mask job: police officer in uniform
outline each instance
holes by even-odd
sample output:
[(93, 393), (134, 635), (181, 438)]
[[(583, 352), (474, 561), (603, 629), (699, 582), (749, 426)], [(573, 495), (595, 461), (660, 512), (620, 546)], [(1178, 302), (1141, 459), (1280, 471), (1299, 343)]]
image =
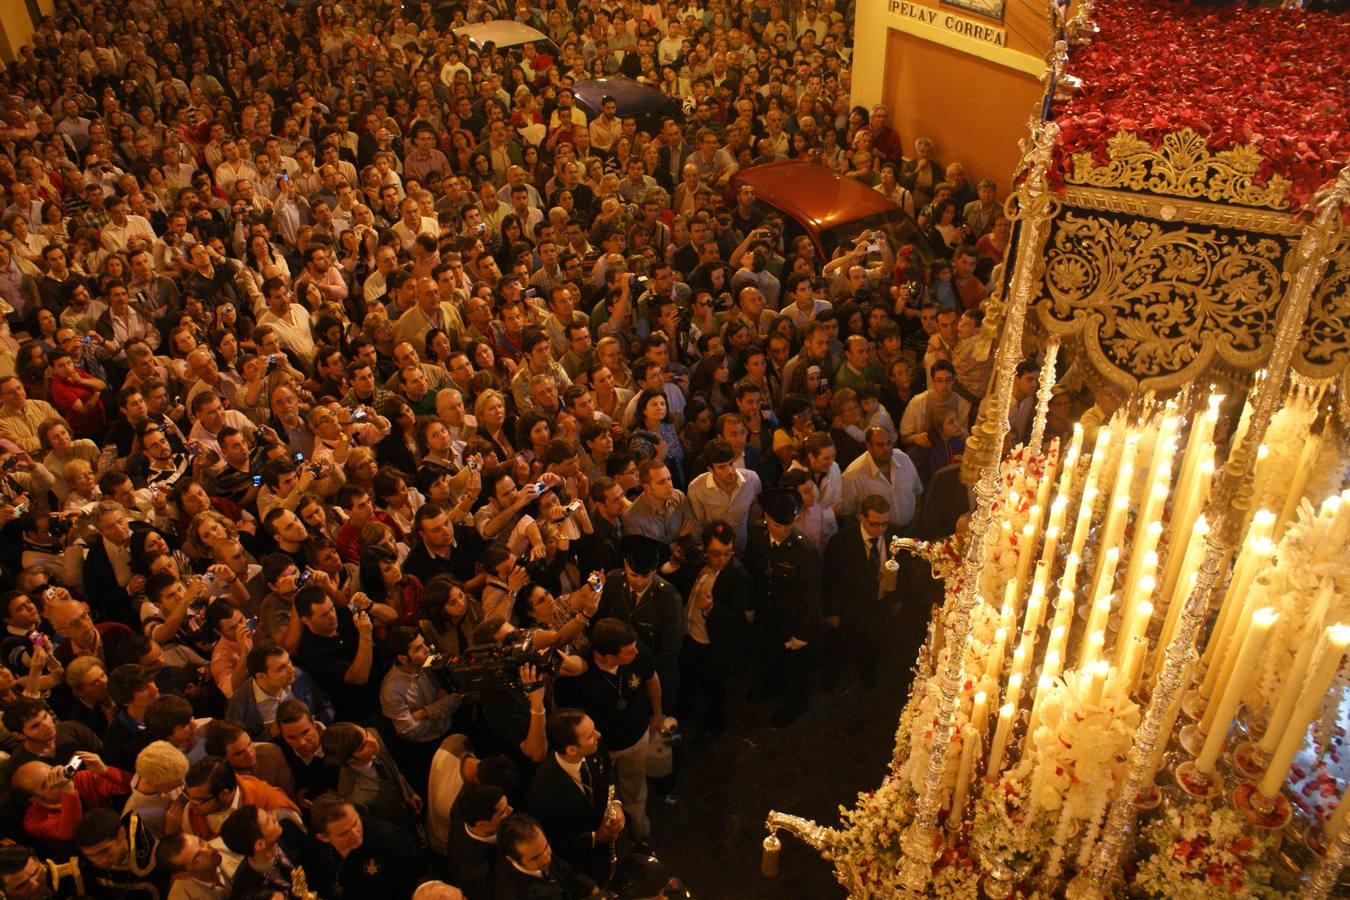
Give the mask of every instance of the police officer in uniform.
[(666, 545), (644, 535), (625, 535), (621, 541), (625, 568), (607, 573), (595, 619), (614, 618), (631, 625), (651, 656), (661, 681), (662, 692), (669, 709), (674, 711), (679, 677), (679, 661), (684, 632), (683, 602), (679, 592), (657, 572), (668, 553)]
[(761, 681), (760, 693), (780, 692), (784, 704), (771, 720), (775, 726), (785, 726), (796, 720), (807, 709), (809, 663), (822, 619), (822, 565), (819, 550), (792, 524), (800, 508), (800, 497), (794, 489), (775, 489), (762, 492), (758, 500), (766, 516), (763, 524), (751, 529), (745, 558), (751, 575), (751, 609)]

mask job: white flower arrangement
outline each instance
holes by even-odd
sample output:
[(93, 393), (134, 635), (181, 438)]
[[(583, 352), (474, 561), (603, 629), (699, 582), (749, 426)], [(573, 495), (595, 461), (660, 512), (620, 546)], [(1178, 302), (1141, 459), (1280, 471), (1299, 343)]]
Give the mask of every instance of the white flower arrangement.
[(1100, 700), (1092, 704), (1087, 696), (1089, 676), (1073, 669), (1043, 689), (1038, 697), (1038, 722), (1018, 770), (1030, 775), (1029, 802), (1037, 809), (1055, 814), (1066, 804), (1070, 818), (1086, 823), (1101, 812), (1103, 796), (1112, 796), (1126, 773), (1126, 761), (1140, 718), (1140, 710), (1121, 686), (1108, 682)]
[(1279, 841), (1269, 832), (1252, 832), (1240, 813), (1225, 805), (1213, 807), (1203, 803), (1184, 803), (1167, 809), (1144, 830), (1142, 837), (1147, 850), (1142, 854), (1131, 885), (1131, 895), (1162, 900), (1226, 900), (1233, 897), (1274, 899), (1292, 895), (1271, 887), (1272, 872), (1269, 862), (1274, 856)]

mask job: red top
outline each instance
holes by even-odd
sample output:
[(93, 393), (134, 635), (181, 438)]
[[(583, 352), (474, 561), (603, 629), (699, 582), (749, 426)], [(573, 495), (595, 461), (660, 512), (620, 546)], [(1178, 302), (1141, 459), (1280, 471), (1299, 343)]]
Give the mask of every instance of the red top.
[(116, 767), (109, 767), (105, 773), (97, 774), (83, 769), (75, 773), (72, 780), (76, 790), (62, 793), (60, 808), (53, 808), (34, 798), (30, 799), (24, 818), (24, 831), (34, 838), (51, 843), (70, 841), (74, 839), (76, 827), (85, 811), (107, 807), (119, 808), (132, 790), (132, 775)]

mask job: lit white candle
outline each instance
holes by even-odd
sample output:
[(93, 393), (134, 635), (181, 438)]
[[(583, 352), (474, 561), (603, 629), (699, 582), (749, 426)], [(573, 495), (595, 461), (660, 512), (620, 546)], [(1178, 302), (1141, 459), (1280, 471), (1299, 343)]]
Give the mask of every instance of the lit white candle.
[(1113, 586), (1121, 552), (1119, 546), (1111, 546), (1103, 555), (1098, 567), (1097, 575), (1092, 587), (1090, 596), (1100, 598), (1113, 593)]
[[(1043, 677), (1056, 678), (1062, 673), (1062, 651), (1052, 646), (1047, 649), (1043, 663), (1042, 670)], [(1062, 636), (1064, 632), (1063, 628), (1057, 628), (1052, 631), (1051, 641), (1062, 643)]]
[(1006, 703), (999, 709), (999, 716), (992, 743), (989, 760), (989, 764), (986, 770), (987, 776), (996, 777), (1001, 772), (1004, 755), (1011, 731), (1015, 710), (1014, 706)]
[(1200, 463), (1207, 452), (1212, 463), (1213, 455), (1212, 437), (1218, 418), (1220, 405), (1224, 399), (1222, 395), (1211, 395), (1207, 402), (1207, 410), (1194, 415), (1182, 462), (1175, 497), (1182, 500), (1191, 497), (1195, 489), (1192, 483), (1195, 477)]
[(1215, 661), (1212, 671), (1207, 673), (1205, 684), (1209, 686), (1208, 693), (1202, 689), (1201, 695), (1208, 701), (1200, 725), (1201, 729), (1207, 732), (1218, 710), (1218, 702), (1228, 683), (1239, 670), (1238, 666), (1242, 648), (1253, 621), (1252, 615), (1245, 611), (1241, 619), (1236, 625), (1229, 639), (1229, 645)]
[(1089, 677), (1084, 701), (1087, 706), (1097, 706), (1101, 701), (1109, 672), (1109, 664), (1104, 660), (1099, 660), (1093, 664), (1088, 671)]
[(1234, 578), (1214, 630), (1221, 643), (1215, 647), (1200, 694), (1207, 699), (1213, 695), (1218, 675), (1225, 671), (1224, 657), (1236, 651), (1240, 645), (1235, 639), (1237, 627), (1249, 612), (1249, 588), (1256, 575), (1265, 565), (1274, 552), (1274, 546), (1266, 536), (1256, 538), (1248, 557), (1248, 564)]
[(1292, 522), (1299, 503), (1303, 498), (1316, 458), (1320, 451), (1323, 440), (1323, 433), (1309, 434), (1303, 444), (1297, 465), (1293, 473), (1288, 493), (1272, 532), (1275, 540), (1282, 536), (1288, 524)]
[(1220, 652), (1234, 624), (1233, 618), (1241, 612), (1241, 602), (1251, 581), (1257, 573), (1257, 556), (1264, 547), (1262, 537), (1269, 538), (1268, 529), (1274, 525), (1274, 514), (1266, 510), (1260, 510), (1255, 514), (1234, 566), (1230, 580), (1220, 605), (1220, 611), (1203, 657), (1204, 665), (1211, 665), (1216, 654)]
[(1065, 558), (1064, 570), (1060, 580), (1061, 592), (1068, 592), (1071, 596), (1070, 604), (1072, 605), (1072, 595), (1076, 586), (1079, 566), (1081, 565), (1081, 558), (1071, 551)]
[(1035, 555), (1036, 520), (1040, 517), (1038, 507), (1032, 506), (1030, 517), (1020, 532), (1018, 548), (1018, 565), (1015, 576), (1014, 583), (1017, 587), (1014, 599), (1019, 601), (1026, 587), (1028, 578)]
[(995, 682), (1000, 678), (1005, 646), (1008, 632), (1006, 628), (1000, 626), (995, 633), (994, 640), (990, 648), (986, 664), (985, 674)]
[(1025, 641), (1019, 641), (1013, 652), (1009, 680), (1010, 685), (1013, 678), (1021, 678), (1026, 669), (1028, 648)]
[(1037, 727), (1043, 706), (1044, 700), (1048, 698), (1054, 682), (1053, 678), (1043, 673), (1038, 679), (1028, 721), (1025, 748), (1034, 746), (1032, 738)]
[(1350, 626), (1338, 624), (1326, 630), (1324, 640), (1304, 684), (1304, 689), (1259, 786), (1261, 793), (1267, 797), (1275, 797), (1282, 787), (1298, 749), (1302, 746), (1307, 729), (1320, 710), (1326, 693), (1336, 676), (1350, 643)]
[(1147, 600), (1140, 600), (1128, 616), (1128, 621), (1124, 622), (1118, 638), (1115, 650), (1115, 661), (1118, 668), (1125, 668), (1125, 657), (1134, 645), (1135, 639), (1143, 639), (1152, 616), (1154, 606)]
[[(1278, 613), (1272, 608), (1263, 608), (1254, 613), (1243, 640), (1232, 676), (1227, 682), (1217, 704), (1217, 710), (1206, 732), (1206, 738), (1196, 762), (1197, 770), (1208, 775), (1213, 773), (1225, 742), (1232, 720), (1236, 713), (1243, 692), (1258, 669), (1258, 662), (1267, 644), (1272, 630), (1279, 617)], [(1206, 718), (1210, 715), (1207, 709)]]
[(1147, 647), (1147, 640), (1141, 636), (1134, 636), (1130, 640), (1122, 657), (1117, 677), (1123, 692), (1128, 696), (1134, 693), (1144, 657)]
[(1344, 827), (1347, 817), (1350, 812), (1350, 786), (1342, 796), (1329, 820), (1322, 830), (1322, 842), (1324, 846), (1329, 846), (1336, 841)]
[(1078, 668), (1080, 672), (1090, 670), (1101, 658), (1105, 641), (1105, 635), (1103, 631), (1098, 630), (1089, 633), (1083, 644), (1083, 648), (1080, 658)]
[(987, 693), (983, 691), (979, 691), (974, 695), (970, 720), (971, 725), (974, 729), (977, 736), (982, 736), (986, 727), (988, 714)]
[(1302, 691), (1303, 683), (1314, 654), (1319, 645), (1323, 631), (1323, 625), (1328, 607), (1334, 593), (1334, 582), (1330, 579), (1325, 579), (1321, 582), (1312, 607), (1307, 616), (1297, 643), (1298, 648), (1293, 663), (1285, 672), (1279, 695), (1267, 721), (1266, 729), (1260, 742), (1260, 749), (1268, 754), (1273, 754), (1287, 726)]
[(973, 769), (976, 747), (979, 742), (979, 736), (973, 729), (967, 728), (962, 732), (962, 749), (950, 812), (947, 821), (948, 830), (955, 830), (960, 827), (964, 814), (970, 781)]
[[(1157, 553), (1149, 551), (1139, 569), (1137, 580), (1132, 581), (1127, 577), (1121, 608), (1122, 612), (1121, 633), (1127, 636), (1145, 633), (1153, 611), (1151, 600), (1155, 589), (1155, 575), (1157, 563)], [(1115, 660), (1118, 665), (1121, 657), (1118, 649)], [(1145, 616), (1141, 622), (1137, 621), (1141, 615)], [(1147, 603), (1147, 614), (1143, 612)]]
[(1167, 603), (1167, 610), (1158, 644), (1160, 659), (1162, 650), (1169, 643), (1181, 610), (1192, 589), (1194, 577), (1203, 558), (1209, 529), (1208, 523), (1203, 515), (1196, 520), (1182, 553), (1177, 545), (1170, 549), (1163, 584), (1157, 596)]

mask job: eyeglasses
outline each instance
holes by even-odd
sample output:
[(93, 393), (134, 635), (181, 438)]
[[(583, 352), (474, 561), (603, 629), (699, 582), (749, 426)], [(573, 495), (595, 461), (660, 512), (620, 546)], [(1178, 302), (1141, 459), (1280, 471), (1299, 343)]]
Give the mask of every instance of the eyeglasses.
[(57, 634), (65, 636), (69, 635), (75, 630), (76, 626), (86, 625), (92, 622), (91, 617), (87, 610), (78, 617), (78, 618), (63, 626), (56, 627), (55, 630)]

